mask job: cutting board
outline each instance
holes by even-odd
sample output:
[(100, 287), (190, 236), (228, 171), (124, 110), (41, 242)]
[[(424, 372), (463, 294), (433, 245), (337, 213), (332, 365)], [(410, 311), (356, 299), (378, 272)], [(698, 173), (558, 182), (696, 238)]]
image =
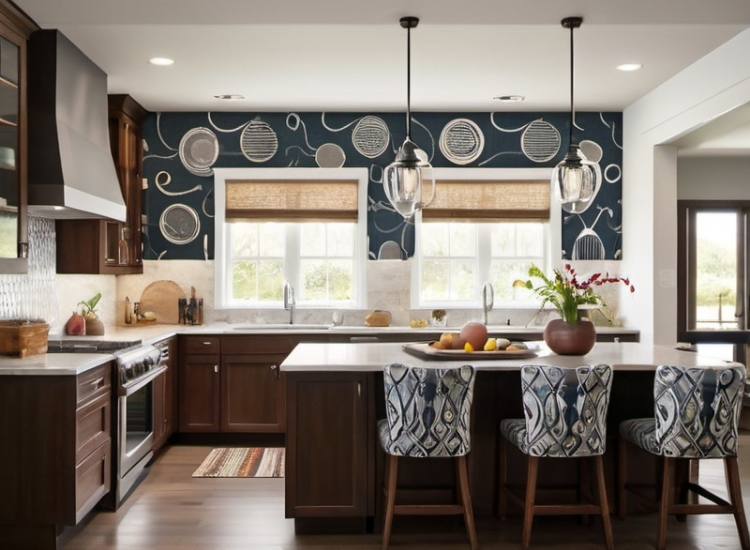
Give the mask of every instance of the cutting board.
[(178, 324), (179, 320), (178, 299), (186, 299), (186, 294), (179, 285), (172, 281), (166, 280), (160, 280), (149, 284), (144, 290), (140, 299), (140, 312), (153, 311), (156, 315), (156, 321), (161, 324)]

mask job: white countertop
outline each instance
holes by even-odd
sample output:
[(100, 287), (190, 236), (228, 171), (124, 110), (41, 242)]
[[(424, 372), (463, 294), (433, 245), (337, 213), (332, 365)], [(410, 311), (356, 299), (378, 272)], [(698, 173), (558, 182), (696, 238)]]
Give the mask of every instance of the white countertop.
[(281, 370), (289, 372), (342, 371), (359, 372), (378, 371), (390, 363), (399, 362), (415, 366), (444, 367), (453, 367), (469, 364), (480, 370), (516, 370), (527, 364), (553, 365), (571, 367), (594, 364), (611, 364), (615, 370), (636, 371), (648, 371), (659, 365), (668, 364), (688, 366), (708, 366), (725, 365), (725, 361), (663, 346), (654, 346), (638, 343), (597, 343), (591, 352), (585, 356), (562, 356), (554, 354), (541, 342), (532, 342), (530, 347), (539, 346), (536, 357), (489, 360), (483, 359), (472, 360), (472, 353), (467, 353), (458, 360), (424, 360), (403, 351), (403, 343), (299, 343), (292, 352), (281, 364)]
[(62, 353), (58, 354), (46, 354), (23, 358), (11, 357), (0, 357), (0, 375), (44, 375), (48, 376), (77, 375), (112, 360), (114, 356), (110, 354), (98, 353)]
[[(101, 342), (125, 342), (132, 345), (149, 344), (177, 335), (231, 335), (254, 334), (333, 334), (369, 335), (403, 333), (414, 334), (414, 341), (423, 341), (430, 338), (425, 335), (446, 332), (457, 332), (461, 327), (437, 327), (413, 328), (405, 326), (380, 327), (309, 325), (264, 325), (214, 323), (205, 325), (190, 326), (157, 324), (107, 327), (104, 336), (72, 336), (57, 334), (49, 334), (50, 342), (58, 340), (69, 343), (80, 343), (79, 349), (85, 349), (90, 344)], [(7, 357), (0, 356), (0, 375), (77, 375), (114, 358), (110, 353), (53, 353), (25, 358)], [(544, 327), (531, 327), (498, 325), (489, 327), (491, 334), (497, 335), (505, 332), (540, 337)], [(625, 328), (597, 327), (597, 332), (606, 333), (638, 334), (638, 330)], [(351, 370), (352, 362), (347, 359), (340, 367), (331, 366), (329, 370)], [(364, 370), (376, 370), (373, 365), (378, 364), (378, 369), (383, 367), (376, 356), (372, 363), (373, 368)], [(401, 344), (389, 344), (401, 353)], [(372, 344), (357, 343), (340, 345), (367, 346)], [(418, 359), (407, 355), (414, 363)], [(343, 368), (348, 360), (348, 368)]]

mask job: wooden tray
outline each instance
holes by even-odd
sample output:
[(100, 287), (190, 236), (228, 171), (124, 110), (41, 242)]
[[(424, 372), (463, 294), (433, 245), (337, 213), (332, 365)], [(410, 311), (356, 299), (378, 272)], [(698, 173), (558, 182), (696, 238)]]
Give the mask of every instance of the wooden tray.
[(536, 357), (537, 355), (534, 350), (514, 350), (506, 351), (502, 350), (492, 351), (481, 351), (467, 352), (461, 349), (437, 349), (430, 346), (430, 343), (409, 343), (403, 345), (403, 350), (407, 353), (423, 359), (432, 360), (457, 361), (462, 360), (494, 360), (517, 359)]

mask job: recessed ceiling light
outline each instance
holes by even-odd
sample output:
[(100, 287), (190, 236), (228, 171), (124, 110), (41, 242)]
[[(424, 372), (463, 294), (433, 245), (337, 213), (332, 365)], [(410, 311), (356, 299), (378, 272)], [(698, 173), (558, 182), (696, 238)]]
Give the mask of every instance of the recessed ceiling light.
[(236, 94), (221, 94), (219, 95), (214, 95), (213, 97), (217, 99), (224, 100), (241, 100), (246, 98), (242, 95)]
[(638, 70), (642, 68), (642, 64), (638, 63), (629, 63), (625, 64), (617, 65), (617, 69), (621, 71), (625, 71), (627, 72), (634, 71)]
[(525, 96), (521, 95), (501, 95), (503, 96), (499, 96), (492, 98), (494, 99), (503, 102), (520, 102), (525, 100)]
[(161, 57), (154, 57), (149, 60), (149, 63), (159, 66), (168, 66), (174, 64), (174, 60), (169, 58)]

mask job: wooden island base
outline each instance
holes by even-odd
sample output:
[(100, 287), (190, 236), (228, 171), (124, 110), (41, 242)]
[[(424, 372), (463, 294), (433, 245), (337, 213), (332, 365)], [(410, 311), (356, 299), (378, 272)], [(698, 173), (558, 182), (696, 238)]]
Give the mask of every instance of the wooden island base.
[[(365, 532), (379, 529), (382, 524), (382, 481), (384, 466), (384, 454), (377, 443), (375, 429), (377, 419), (385, 417), (382, 372), (314, 372), (287, 371), (286, 517), (294, 519), (297, 533)], [(480, 370), (477, 375), (472, 415), (472, 450), (468, 458), (472, 499), (477, 518), (495, 515), (497, 503), (498, 425), (503, 418), (523, 418), (519, 370)], [(653, 416), (653, 371), (615, 371), (608, 421), (608, 446), (605, 458), (609, 500), (614, 510), (617, 432), (618, 424), (625, 419)], [(398, 493), (403, 502), (437, 503), (451, 499), (454, 480), (452, 463), (438, 459), (406, 459), (400, 462), (400, 484), (408, 487)], [(561, 490), (563, 486), (577, 486), (578, 476), (577, 460), (541, 459), (538, 500), (566, 498), (571, 492)], [(632, 475), (641, 471), (639, 483), (654, 484), (655, 461), (633, 456)], [(525, 480), (525, 462), (521, 453), (513, 448), (508, 459), (509, 479)]]

